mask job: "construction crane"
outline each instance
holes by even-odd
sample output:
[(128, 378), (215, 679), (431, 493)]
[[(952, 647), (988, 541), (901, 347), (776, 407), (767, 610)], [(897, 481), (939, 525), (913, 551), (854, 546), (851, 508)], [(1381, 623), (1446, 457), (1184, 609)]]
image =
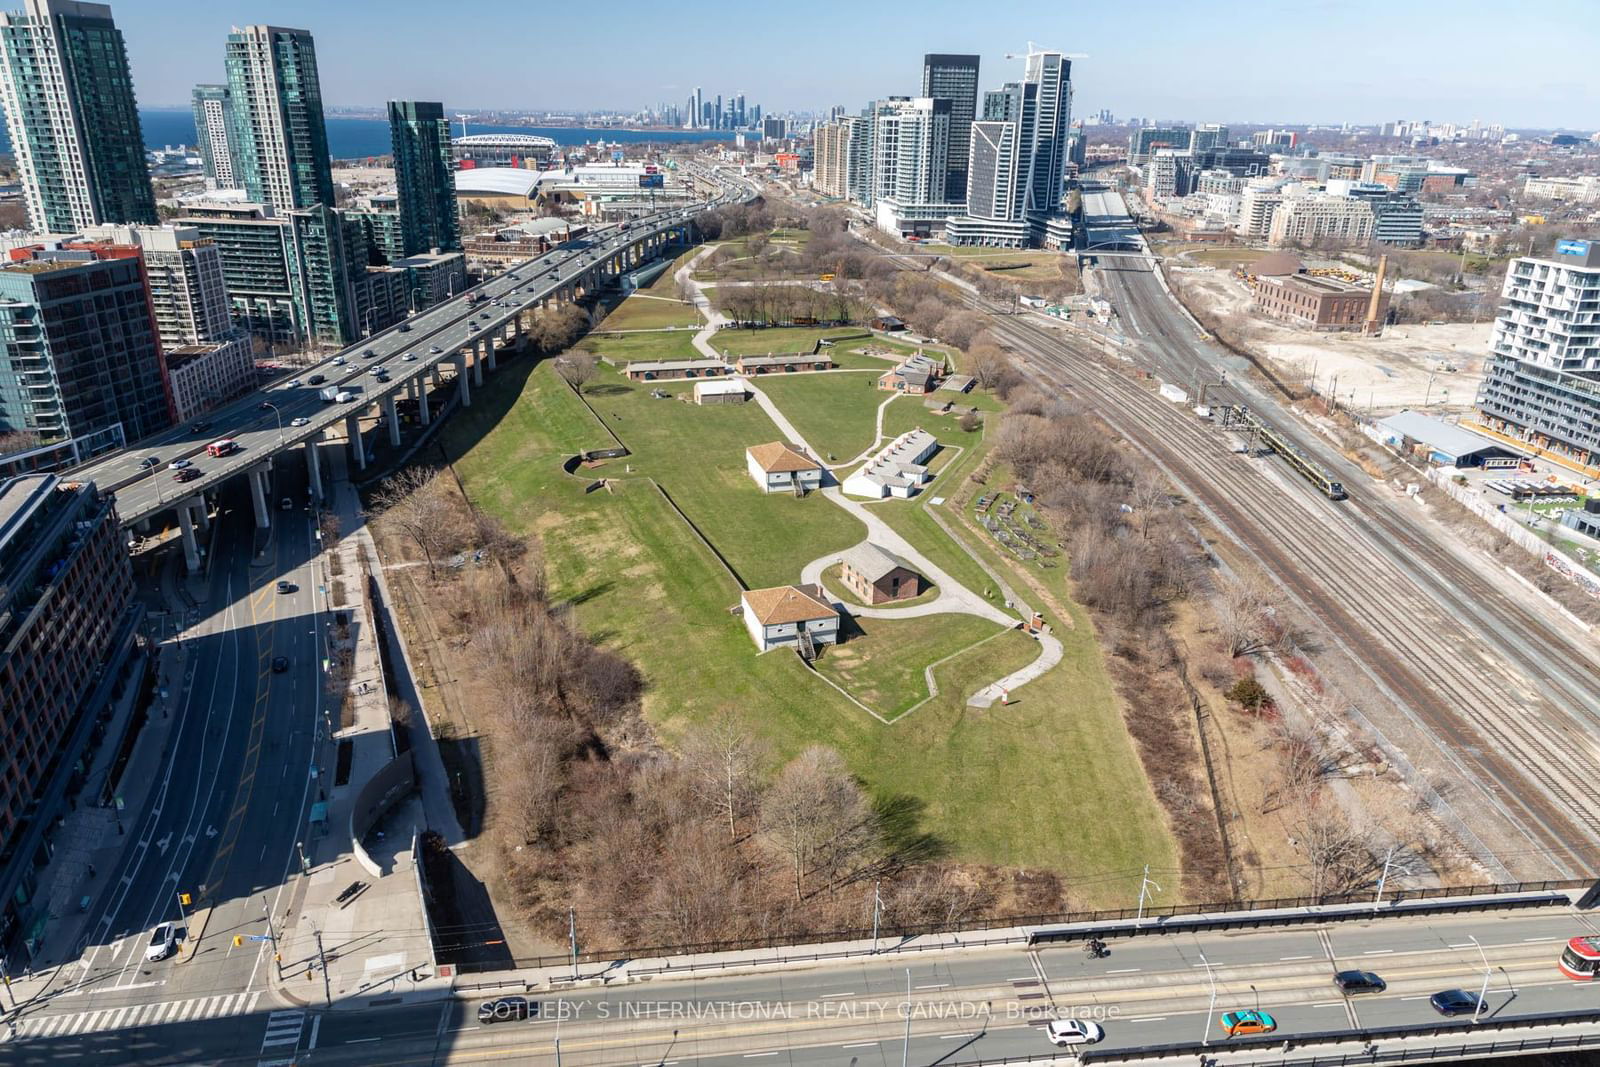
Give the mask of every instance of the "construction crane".
[[(1028, 52), (1025, 54), (1005, 53), (1004, 59), (1025, 59), (1029, 56), (1040, 53), (1047, 50), (1038, 47), (1034, 42), (1030, 41), (1028, 45)], [(1090, 58), (1088, 54), (1080, 53), (1062, 53), (1063, 58), (1070, 59), (1085, 59)]]
[(457, 113), (454, 117), (461, 121), (461, 135), (464, 139), (467, 135), (467, 121), (470, 115), (461, 113)]

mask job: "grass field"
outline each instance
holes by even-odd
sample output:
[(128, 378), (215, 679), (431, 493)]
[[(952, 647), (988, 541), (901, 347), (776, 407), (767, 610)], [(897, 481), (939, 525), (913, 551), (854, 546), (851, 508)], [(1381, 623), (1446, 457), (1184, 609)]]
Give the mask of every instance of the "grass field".
[[(728, 608), (738, 600), (738, 586), (642, 474), (656, 478), (752, 584), (793, 581), (802, 563), (860, 539), (860, 525), (824, 498), (764, 497), (744, 474), (743, 446), (779, 436), (755, 405), (697, 408), (674, 400), (657, 400), (604, 369), (585, 395), (635, 454), (593, 472), (616, 477), (615, 492), (583, 493), (585, 480), (562, 474), (558, 461), (570, 452), (611, 443), (602, 427), (545, 362), (532, 371), (521, 359), (503, 366), (443, 430), (442, 444), (473, 500), (517, 528), (540, 533), (553, 594), (570, 601), (586, 634), (637, 663), (645, 681), (645, 714), (668, 744), (726, 708), (741, 716), (783, 759), (817, 742), (835, 747), (879, 799), (903, 802), (956, 860), (1056, 868), (1064, 873), (1086, 905), (1125, 903), (1139, 864), (1172, 865), (1172, 845), (1122, 728), (1087, 621), (1061, 634), (1068, 647), (1064, 664), (1018, 693), (1017, 704), (980, 711), (964, 706), (967, 694), (1035, 658), (1037, 645), (1022, 633), (1009, 632), (937, 668), (941, 694), (892, 727), (882, 726), (814, 676), (790, 653), (759, 655)], [(892, 656), (837, 659), (832, 666), (895, 703), (910, 696), (926, 662)], [(983, 573), (932, 525), (919, 522), (917, 501), (879, 511), (957, 578), (983, 589)], [(892, 653), (914, 639), (935, 652), (965, 636), (936, 631), (926, 639), (894, 634), (883, 620), (867, 620), (856, 655), (878, 644)], [(968, 452), (952, 477), (964, 477), (975, 451)], [(1094, 832), (1064, 832), (1079, 821)]]
[(626, 330), (649, 329), (673, 326), (699, 326), (704, 321), (692, 305), (680, 302), (675, 297), (659, 295), (642, 291), (631, 295), (609, 313), (597, 329), (604, 330)]
[(588, 335), (575, 346), (620, 365), (635, 361), (703, 358), (693, 344), (694, 331), (685, 330), (671, 332), (599, 335)]
[(998, 277), (1022, 281), (1059, 281), (1062, 277), (1059, 267), (1064, 258), (1061, 253), (1042, 251), (1023, 251), (978, 247), (923, 244), (918, 251), (944, 255), (981, 267), (1003, 267), (1012, 268), (993, 272)]
[[(852, 344), (858, 341), (863, 344), (868, 340), (867, 331), (856, 327), (818, 328), (814, 327), (757, 329), (727, 328), (715, 332), (711, 338), (712, 346), (729, 355), (809, 352), (818, 339), (852, 338)], [(847, 344), (837, 344), (835, 348), (848, 348)]]
[(766, 393), (820, 455), (834, 458), (829, 462), (843, 462), (857, 455), (872, 445), (875, 437), (876, 408), (893, 395), (876, 388), (876, 375), (864, 372), (764, 376), (752, 382)]
[(929, 695), (924, 673), (925, 667), (1002, 631), (997, 624), (971, 615), (948, 613), (912, 619), (861, 618), (846, 622), (847, 641), (826, 650), (817, 662), (817, 669), (883, 716), (892, 720)]

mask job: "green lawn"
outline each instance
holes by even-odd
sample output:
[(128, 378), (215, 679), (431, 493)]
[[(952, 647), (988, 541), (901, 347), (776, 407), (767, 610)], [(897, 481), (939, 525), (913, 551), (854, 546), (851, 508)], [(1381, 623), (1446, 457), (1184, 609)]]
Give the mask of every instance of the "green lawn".
[(589, 351), (620, 365), (635, 361), (688, 359), (703, 358), (693, 344), (694, 331), (685, 330), (672, 332), (602, 335), (588, 335), (576, 344), (576, 348)]
[[(714, 347), (728, 355), (755, 355), (809, 352), (819, 338), (847, 338), (867, 340), (868, 331), (855, 327), (823, 328), (811, 327), (758, 329), (725, 328), (712, 335), (711, 342)], [(849, 344), (837, 344), (835, 348), (850, 348)]]
[(911, 619), (860, 618), (846, 624), (846, 641), (825, 651), (817, 662), (817, 668), (885, 718), (894, 719), (929, 695), (924, 672), (927, 666), (1003, 631), (998, 624), (967, 614), (947, 613)]
[(834, 456), (837, 462), (847, 461), (871, 446), (875, 438), (876, 408), (893, 394), (876, 389), (877, 375), (864, 372), (816, 373), (758, 377), (752, 380), (777, 406), (822, 457)]
[(672, 326), (699, 326), (704, 321), (693, 306), (680, 302), (674, 297), (640, 292), (629, 296), (606, 316), (598, 330), (625, 330), (648, 329)]
[[(584, 481), (561, 473), (560, 457), (610, 440), (546, 361), (531, 372), (521, 359), (505, 365), (444, 428), (442, 442), (471, 498), (515, 527), (540, 533), (553, 595), (569, 599), (586, 634), (636, 663), (645, 680), (645, 716), (670, 746), (690, 727), (731, 708), (784, 759), (813, 743), (835, 746), (880, 799), (901, 802), (957, 861), (1049, 867), (1070, 875), (1076, 894), (1087, 907), (1127, 902), (1130, 889), (1121, 873), (1145, 863), (1170, 868), (1173, 848), (1126, 737), (1088, 625), (1063, 633), (1068, 657), (1060, 668), (1016, 694), (1016, 704), (979, 711), (965, 707), (965, 696), (1036, 656), (1036, 644), (1022, 633), (1008, 632), (936, 669), (942, 693), (893, 726), (883, 726), (815, 677), (789, 652), (758, 655), (729, 607), (738, 601), (738, 587), (648, 481), (625, 474), (625, 463), (656, 478), (751, 582), (793, 581), (802, 562), (860, 539), (860, 526), (825, 498), (764, 497), (744, 474), (742, 446), (778, 436), (755, 406), (696, 408), (674, 399), (658, 401), (604, 369), (587, 395), (635, 454), (599, 470), (618, 479), (615, 493), (583, 493)], [(860, 681), (896, 704), (909, 697), (922, 672), (914, 657), (872, 656), (857, 663)], [(905, 620), (867, 620), (856, 652), (912, 642), (936, 652), (951, 635), (892, 634)], [(967, 578), (944, 557), (955, 550), (942, 533), (917, 526), (912, 539), (961, 581)], [(851, 665), (839, 656), (828, 670)]]

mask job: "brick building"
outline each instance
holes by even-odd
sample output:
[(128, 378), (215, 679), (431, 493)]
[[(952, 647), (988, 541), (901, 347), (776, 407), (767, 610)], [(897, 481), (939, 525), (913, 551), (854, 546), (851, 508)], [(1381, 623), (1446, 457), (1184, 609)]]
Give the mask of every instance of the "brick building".
[[(1333, 278), (1292, 274), (1273, 276), (1258, 276), (1254, 289), (1255, 308), (1271, 316), (1320, 330), (1335, 331), (1361, 329), (1368, 316), (1372, 289)], [(1380, 297), (1377, 320), (1383, 322), (1387, 313), (1389, 297), (1385, 291)]]

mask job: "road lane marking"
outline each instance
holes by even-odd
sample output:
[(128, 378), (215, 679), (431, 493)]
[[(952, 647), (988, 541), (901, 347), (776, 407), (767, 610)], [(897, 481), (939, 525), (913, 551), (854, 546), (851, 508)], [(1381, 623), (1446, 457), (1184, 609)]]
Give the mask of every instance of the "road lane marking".
[(348, 1039), (343, 1043), (369, 1043), (381, 1041), (382, 1037), (368, 1037), (366, 1038)]
[(840, 1045), (840, 1047), (846, 1049), (859, 1048), (876, 1047), (880, 1042), (872, 1041), (874, 1042), (864, 1042)]
[(955, 1034), (939, 1035), (939, 1039), (944, 1040), (949, 1040), (970, 1038), (975, 1036), (972, 1032), (960, 1033)]
[(1111, 974), (1134, 973), (1139, 972), (1142, 968), (1122, 968), (1118, 969), (1111, 969), (1104, 972), (1107, 974)]
[(1279, 957), (1279, 961), (1299, 961), (1308, 960), (1316, 958), (1314, 955), (1297, 955), (1293, 956)]
[(914, 988), (919, 989), (940, 989), (948, 987), (948, 983), (937, 983), (939, 984), (918, 985)]
[(1169, 1017), (1163, 1016), (1152, 1017), (1148, 1016), (1130, 1018), (1128, 1022), (1147, 1022), (1164, 1021)]
[(1368, 950), (1362, 953), (1364, 955), (1372, 955), (1391, 954), (1396, 951), (1393, 949), (1377, 949), (1373, 950)]
[(775, 1051), (767, 1052), (745, 1054), (743, 1058), (759, 1058), (779, 1055), (779, 1052)]
[(848, 997), (856, 995), (852, 992), (824, 994), (820, 995), (819, 999), (824, 999)]

